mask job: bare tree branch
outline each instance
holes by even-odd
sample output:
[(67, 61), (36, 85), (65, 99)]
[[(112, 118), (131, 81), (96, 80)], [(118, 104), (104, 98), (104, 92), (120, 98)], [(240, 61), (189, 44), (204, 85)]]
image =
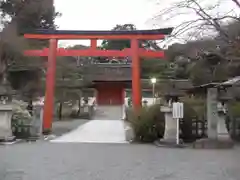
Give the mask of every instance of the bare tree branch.
[[(232, 10), (226, 13), (213, 12), (219, 7), (221, 3), (221, 0), (214, 4), (208, 3), (208, 5), (201, 3), (204, 1), (190, 0), (182, 0), (174, 3), (171, 3), (171, 6), (160, 11), (157, 16), (154, 17), (155, 20), (160, 20), (160, 21), (164, 20), (164, 21), (173, 19), (179, 16), (184, 15), (182, 16), (189, 14), (191, 20), (187, 21), (184, 22), (176, 26), (172, 34), (172, 37), (181, 36), (181, 35), (186, 38), (185, 34), (189, 33), (191, 30), (193, 34), (194, 34), (199, 31), (200, 28), (203, 32), (196, 33), (199, 34), (197, 35), (201, 34), (201, 36), (208, 35), (209, 33), (213, 34), (211, 33), (217, 32), (223, 40), (227, 43), (229, 43), (230, 39), (227, 32), (226, 33), (226, 29), (223, 28), (222, 23), (227, 21), (226, 20), (234, 21), (232, 20), (240, 21), (240, 17), (238, 15), (234, 16), (233, 13), (234, 11)], [(195, 19), (193, 14), (190, 13), (193, 13), (197, 15)], [(188, 39), (190, 38), (187, 35)]]
[(240, 21), (240, 18), (239, 17), (229, 16), (231, 15), (227, 15), (222, 17), (217, 18), (213, 18), (214, 20), (219, 21), (226, 19), (232, 19), (238, 21)]
[(240, 2), (237, 0), (231, 0), (237, 5), (240, 9)]
[(200, 5), (196, 0), (191, 0), (198, 8), (198, 10), (195, 9), (196, 14), (197, 14), (203, 18), (205, 17), (202, 15), (206, 15), (204, 16), (208, 18), (205, 18), (205, 20), (214, 26), (218, 32), (222, 35), (224, 40), (228, 41), (229, 38), (226, 32), (223, 31), (225, 30), (223, 30), (218, 22), (219, 21), (217, 21), (210, 16)]

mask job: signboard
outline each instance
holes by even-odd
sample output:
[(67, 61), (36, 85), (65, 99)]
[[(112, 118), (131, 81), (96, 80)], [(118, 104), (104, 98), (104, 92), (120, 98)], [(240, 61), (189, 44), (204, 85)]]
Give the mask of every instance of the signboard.
[(173, 103), (173, 105), (172, 114), (174, 119), (182, 119), (184, 115), (183, 103), (177, 102)]

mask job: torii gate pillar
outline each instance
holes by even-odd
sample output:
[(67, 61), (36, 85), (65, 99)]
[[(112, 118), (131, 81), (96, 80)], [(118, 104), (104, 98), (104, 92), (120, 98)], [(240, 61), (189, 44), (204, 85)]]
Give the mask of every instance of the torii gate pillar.
[(55, 86), (55, 81), (56, 67), (56, 63), (57, 49), (58, 43), (57, 39), (50, 39), (49, 42), (49, 50), (47, 66), (46, 85), (45, 97), (44, 104), (43, 126), (44, 131), (50, 131), (52, 127), (52, 122), (54, 102)]
[(141, 98), (142, 100), (141, 93), (141, 86), (140, 69), (140, 62), (138, 50), (139, 50), (139, 44), (137, 39), (131, 39), (131, 49), (132, 55), (131, 53), (132, 61), (132, 92), (133, 102), (133, 106), (137, 111), (141, 106), (142, 105)]

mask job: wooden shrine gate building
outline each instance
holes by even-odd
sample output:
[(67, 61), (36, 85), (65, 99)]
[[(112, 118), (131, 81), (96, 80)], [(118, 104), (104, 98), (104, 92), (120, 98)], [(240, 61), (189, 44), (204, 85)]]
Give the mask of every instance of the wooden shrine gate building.
[(110, 63), (96, 63), (98, 64), (94, 64), (87, 66), (84, 67), (84, 72), (86, 80), (89, 81), (93, 82), (92, 88), (94, 88), (96, 93), (95, 92), (96, 101), (97, 105), (101, 106), (102, 105), (106, 106), (107, 105), (121, 105), (121, 107), (124, 103), (125, 97), (125, 88), (129, 88), (129, 84), (131, 81), (131, 64), (126, 64), (118, 63), (120, 64)]
[[(44, 130), (51, 129), (52, 124), (55, 86), (56, 62), (56, 56), (81, 56), (104, 57), (129, 57), (131, 60), (131, 70), (126, 74), (124, 73), (128, 71), (116, 71), (116, 67), (108, 68), (118, 76), (118, 79), (111, 79), (110, 77), (97, 81), (95, 78), (95, 87), (98, 91), (97, 96), (97, 102), (100, 104), (120, 104), (124, 102), (124, 82), (128, 81), (132, 81), (132, 92), (133, 106), (136, 111), (141, 107), (141, 90), (140, 67), (140, 57), (151, 57), (160, 58), (164, 57), (164, 52), (160, 51), (155, 51), (139, 48), (139, 40), (158, 40), (163, 39), (172, 32), (173, 28), (164, 28), (166, 29), (146, 30), (124, 31), (84, 31), (62, 30), (49, 30), (45, 29), (37, 30), (34, 32), (27, 32), (24, 36), (25, 38), (32, 39), (49, 40), (49, 48), (45, 48), (41, 50), (27, 50), (23, 53), (27, 56), (44, 56), (48, 57), (47, 70), (45, 99), (44, 104), (43, 126)], [(106, 40), (130, 40), (131, 44), (131, 48), (122, 50), (101, 50), (97, 49), (97, 40)], [(91, 43), (90, 49), (78, 50), (69, 50), (58, 48), (58, 40), (74, 40), (77, 39), (89, 39)], [(131, 74), (131, 79), (126, 78)]]

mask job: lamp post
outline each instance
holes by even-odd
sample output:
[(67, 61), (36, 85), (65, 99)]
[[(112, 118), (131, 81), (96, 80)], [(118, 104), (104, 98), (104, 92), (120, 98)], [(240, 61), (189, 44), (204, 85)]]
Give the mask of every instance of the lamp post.
[(157, 79), (153, 77), (152, 79), (151, 77), (152, 89), (153, 102), (155, 105), (155, 86)]

